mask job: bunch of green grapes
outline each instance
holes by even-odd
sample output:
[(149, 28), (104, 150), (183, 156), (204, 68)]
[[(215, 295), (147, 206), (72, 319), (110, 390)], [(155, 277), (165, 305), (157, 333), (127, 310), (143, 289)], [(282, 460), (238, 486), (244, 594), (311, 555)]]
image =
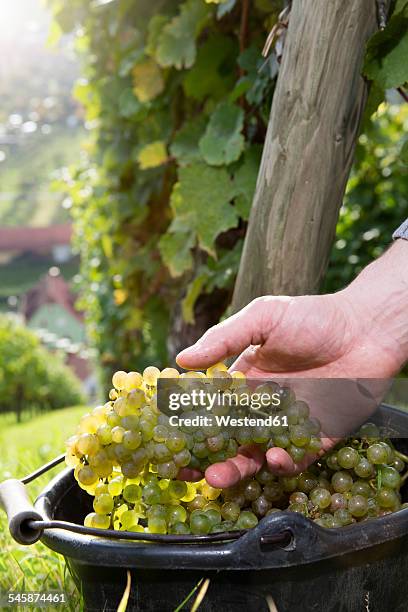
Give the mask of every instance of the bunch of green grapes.
[[(321, 447), (319, 436), (320, 423), (310, 416), (307, 404), (298, 400), (290, 389), (280, 387), (277, 383), (264, 383), (251, 391), (243, 374), (236, 372), (229, 374), (224, 364), (217, 364), (205, 372), (188, 372), (183, 375), (171, 367), (161, 371), (153, 367), (146, 368), (142, 375), (136, 372), (116, 372), (113, 377), (113, 386), (107, 403), (96, 408), (81, 419), (76, 435), (67, 440), (66, 464), (73, 467), (78, 484), (94, 497), (94, 512), (86, 517), (85, 524), (96, 528), (167, 534), (206, 534), (254, 527), (261, 518), (271, 513), (287, 510), (301, 513), (325, 527), (338, 527), (398, 510), (402, 507), (399, 489), (406, 476), (401, 476), (408, 458), (394, 449), (391, 443), (380, 440), (378, 431), (371, 424), (362, 429), (361, 438), (346, 441), (298, 476), (276, 477), (264, 466), (256, 476), (226, 490), (215, 489), (203, 480), (196, 484), (176, 479), (180, 469), (187, 467), (204, 472), (208, 466), (235, 456), (240, 445), (257, 444), (264, 450), (276, 446), (284, 448), (297, 463), (307, 453), (317, 453)], [(214, 414), (226, 415), (231, 410), (236, 418), (250, 414), (250, 409), (239, 400), (246, 394), (266, 392), (279, 395), (279, 406), (269, 407), (280, 416), (276, 424), (251, 427), (222, 427), (213, 422), (201, 427), (171, 427), (168, 416), (157, 409), (157, 383), (160, 378), (170, 387), (187, 390), (193, 386), (210, 384), (226, 395), (233, 393), (239, 399), (230, 406), (215, 405)], [(266, 417), (270, 411), (267, 406), (260, 412)], [(196, 410), (190, 414), (205, 414), (203, 410)], [(191, 408), (187, 406), (183, 410), (188, 415)]]

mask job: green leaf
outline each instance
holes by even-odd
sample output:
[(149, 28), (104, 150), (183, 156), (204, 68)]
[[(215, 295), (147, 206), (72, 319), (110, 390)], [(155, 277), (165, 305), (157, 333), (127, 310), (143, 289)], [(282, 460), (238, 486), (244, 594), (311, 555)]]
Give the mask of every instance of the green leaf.
[(166, 147), (165, 143), (161, 141), (157, 141), (147, 145), (140, 150), (137, 158), (139, 163), (142, 170), (159, 166), (166, 162), (168, 158)]
[(132, 71), (133, 81), (133, 90), (136, 96), (142, 103), (150, 101), (159, 95), (164, 90), (164, 80), (160, 69), (154, 60), (149, 58), (135, 65)]
[(244, 138), (241, 132), (244, 121), (244, 114), (242, 109), (228, 102), (223, 102), (217, 108), (211, 116), (205, 134), (201, 139), (199, 144), (201, 153), (208, 164), (218, 166), (231, 163), (238, 160), (244, 148)]
[(178, 228), (188, 228), (197, 238), (200, 247), (215, 257), (215, 240), (219, 234), (235, 226), (239, 220), (234, 208), (230, 203), (234, 195), (234, 186), (226, 170), (211, 168), (201, 162), (179, 169), (179, 181), (172, 190), (171, 205)]
[(157, 14), (152, 17), (148, 25), (148, 33), (147, 42), (145, 50), (148, 55), (154, 56), (156, 52), (157, 48), (164, 26), (168, 23), (168, 19), (165, 15)]
[(184, 321), (190, 324), (195, 324), (194, 311), (195, 304), (198, 298), (207, 279), (207, 274), (200, 274), (194, 278), (194, 279), (189, 285), (187, 289), (187, 293), (182, 302), (182, 313)]
[(209, 95), (215, 101), (219, 99), (232, 88), (235, 77), (234, 72), (234, 68), (236, 60), (237, 46), (236, 42), (228, 37), (216, 34), (209, 37), (207, 41), (198, 49), (197, 58), (193, 68), (187, 72), (183, 85), (187, 96), (197, 100), (202, 100)]
[(262, 149), (260, 145), (253, 145), (245, 154), (242, 162), (235, 173), (234, 178), (234, 183), (236, 192), (235, 207), (240, 215), (244, 220), (248, 219), (255, 190), (261, 157)]
[(396, 88), (401, 86), (408, 81), (408, 4), (397, 14), (392, 16), (386, 28), (382, 31), (377, 32), (369, 41), (367, 45), (367, 50), (363, 72), (370, 79), (376, 82), (382, 89)]
[(133, 90), (131, 88), (127, 88), (122, 91), (119, 98), (119, 112), (122, 117), (129, 118), (137, 114), (141, 110), (142, 106), (140, 102), (136, 97)]
[(188, 0), (182, 4), (179, 15), (175, 17), (163, 27), (160, 34), (155, 55), (157, 62), (163, 67), (174, 67), (178, 69), (189, 68), (194, 64), (196, 56), (196, 40), (203, 28), (210, 14), (207, 6), (200, 0)]
[(385, 96), (385, 92), (375, 81), (371, 83), (368, 98), (364, 112), (361, 125), (361, 132), (363, 132), (367, 129), (369, 124), (371, 120), (372, 115), (376, 112), (380, 104), (384, 101)]
[(181, 129), (177, 133), (170, 148), (171, 155), (176, 158), (180, 166), (183, 166), (202, 159), (198, 144), (200, 139), (204, 133), (206, 121), (202, 115), (185, 123)]
[(175, 277), (181, 276), (185, 272), (191, 269), (193, 264), (193, 260), (191, 252), (191, 248), (194, 246), (195, 240), (194, 236), (190, 233), (174, 231), (174, 232), (169, 231), (168, 233), (163, 235), (159, 242), (159, 250), (162, 258), (169, 270), (171, 275)]

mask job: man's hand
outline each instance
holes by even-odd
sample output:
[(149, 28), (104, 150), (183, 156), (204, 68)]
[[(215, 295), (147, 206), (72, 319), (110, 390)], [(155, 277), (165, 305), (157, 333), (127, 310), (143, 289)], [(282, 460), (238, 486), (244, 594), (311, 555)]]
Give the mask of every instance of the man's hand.
[[(177, 360), (180, 366), (189, 369), (204, 368), (232, 356), (239, 355), (231, 370), (240, 370), (249, 378), (263, 378), (272, 379), (296, 377), (329, 378), (390, 378), (398, 372), (408, 357), (408, 242), (400, 240), (379, 260), (370, 266), (346, 289), (336, 294), (316, 296), (284, 297), (259, 297), (238, 313), (207, 331), (197, 343), (179, 354)], [(256, 474), (265, 459), (256, 447), (241, 448), (238, 456), (223, 463), (210, 466), (205, 473), (210, 485), (227, 488), (242, 478)], [(316, 457), (307, 457), (297, 466), (283, 448), (271, 448), (265, 456), (270, 469), (279, 474), (287, 474), (303, 470)], [(326, 437), (323, 441), (323, 451), (327, 450), (337, 441)]]

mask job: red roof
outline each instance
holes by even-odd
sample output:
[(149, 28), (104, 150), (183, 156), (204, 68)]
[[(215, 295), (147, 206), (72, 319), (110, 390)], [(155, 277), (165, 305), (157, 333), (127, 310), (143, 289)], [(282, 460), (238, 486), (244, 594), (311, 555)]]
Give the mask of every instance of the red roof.
[(75, 309), (75, 295), (71, 293), (69, 285), (62, 276), (56, 276), (45, 275), (41, 279), (33, 288), (26, 293), (22, 308), (23, 313), (28, 320), (32, 317), (39, 307), (45, 304), (58, 304), (68, 311), (78, 320), (82, 320), (82, 314)]
[(69, 223), (62, 225), (57, 225), (46, 227), (0, 227), (0, 251), (42, 251), (60, 245), (66, 245), (70, 244), (72, 233), (72, 227)]

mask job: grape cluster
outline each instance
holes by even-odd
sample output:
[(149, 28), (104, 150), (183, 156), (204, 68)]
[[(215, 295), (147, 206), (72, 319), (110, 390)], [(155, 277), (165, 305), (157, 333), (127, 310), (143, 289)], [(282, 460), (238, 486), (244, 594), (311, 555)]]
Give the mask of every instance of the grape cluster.
[[(222, 427), (214, 423), (200, 427), (170, 427), (169, 417), (157, 409), (157, 381), (162, 378), (166, 385), (177, 386), (187, 389), (189, 385), (215, 383), (223, 393), (251, 393), (244, 376), (238, 372), (229, 375), (224, 364), (216, 364), (204, 374), (197, 372), (180, 373), (171, 367), (161, 371), (154, 367), (147, 367), (142, 375), (137, 372), (115, 372), (108, 403), (96, 408), (81, 419), (77, 433), (67, 441), (66, 463), (73, 468), (78, 484), (94, 497), (94, 512), (85, 517), (85, 525), (98, 528), (165, 534), (205, 534), (253, 528), (261, 518), (271, 513), (286, 510), (301, 513), (324, 527), (339, 527), (396, 511), (403, 507), (399, 491), (405, 475), (401, 476), (408, 458), (395, 450), (390, 441), (382, 441), (374, 425), (363, 426), (359, 439), (349, 439), (297, 476), (277, 477), (265, 467), (253, 478), (223, 490), (213, 488), (205, 480), (195, 483), (175, 480), (181, 468), (187, 467), (204, 471), (209, 465), (235, 456), (240, 445), (257, 443), (263, 450), (276, 446), (284, 448), (297, 463), (307, 453), (316, 453), (321, 449), (319, 421), (310, 417), (307, 403), (296, 400), (292, 391), (275, 383), (264, 383), (255, 392), (279, 393), (280, 403), (274, 414), (285, 415), (285, 426), (281, 418), (271, 425), (258, 425), (254, 427)], [(233, 407), (234, 417), (248, 415), (248, 408), (238, 401)], [(213, 408), (215, 413), (223, 414), (230, 409), (224, 405)], [(187, 415), (191, 407), (184, 410)]]

